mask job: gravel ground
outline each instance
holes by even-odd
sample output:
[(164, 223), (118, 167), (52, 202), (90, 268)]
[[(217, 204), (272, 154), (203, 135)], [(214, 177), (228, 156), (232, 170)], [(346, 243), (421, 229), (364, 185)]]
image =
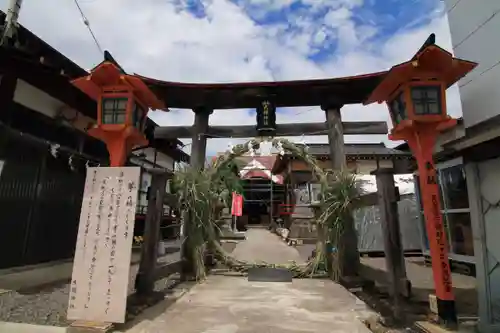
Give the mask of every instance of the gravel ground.
[[(43, 325), (62, 326), (67, 326), (68, 322), (66, 318), (69, 295), (69, 283), (63, 283), (56, 285), (43, 287), (37, 290), (25, 291), (24, 292), (10, 291), (0, 295), (0, 321)], [(155, 282), (155, 291), (159, 293), (164, 293), (170, 288), (178, 282), (178, 275), (173, 275)], [(134, 283), (136, 274), (138, 270), (138, 264), (131, 267), (129, 287), (129, 295), (134, 292)], [(179, 257), (179, 253), (173, 253), (162, 258), (158, 261), (164, 263), (175, 260)]]

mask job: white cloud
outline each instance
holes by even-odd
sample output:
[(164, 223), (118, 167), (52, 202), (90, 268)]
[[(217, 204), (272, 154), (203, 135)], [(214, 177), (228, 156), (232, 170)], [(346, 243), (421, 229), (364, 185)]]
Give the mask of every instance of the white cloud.
[[(414, 23), (398, 31), (389, 38), (375, 37), (379, 28), (368, 21), (355, 23), (353, 13), (364, 5), (362, 0), (243, 0), (235, 2), (227, 0), (201, 0), (197, 1), (177, 0), (109, 0), (103, 1), (79, 0), (102, 47), (111, 51), (113, 55), (127, 71), (168, 81), (199, 82), (261, 81), (324, 78), (359, 74), (387, 69), (395, 63), (405, 61), (414, 54), (431, 32), (437, 33), (439, 44), (450, 50), (451, 46), (447, 22), (442, 13), (432, 13), (432, 20), (423, 25)], [(78, 64), (88, 69), (103, 60), (72, 1), (45, 0), (24, 2), (20, 18), (21, 23)], [(348, 105), (341, 110), (345, 120), (389, 120), (388, 113), (384, 105)], [(248, 7), (264, 9), (261, 16), (271, 11), (283, 10), (300, 1), (311, 6), (308, 10), (287, 12), (288, 24), (282, 21), (263, 26), (255, 22)], [(311, 122), (324, 121), (324, 113), (318, 108), (286, 108), (278, 113), (278, 122)], [(211, 124), (239, 125), (255, 123), (255, 116), (246, 110), (221, 110), (214, 112), (210, 120)], [(163, 125), (191, 125), (194, 118), (191, 110), (174, 110), (169, 113), (154, 112), (150, 117)], [(453, 87), (448, 94), (449, 113), (456, 116), (461, 114), (458, 90)], [(387, 136), (348, 136), (347, 142), (387, 141)], [(208, 154), (226, 149), (228, 139), (218, 140), (209, 140)], [(195, 15), (185, 9), (196, 2), (204, 15)], [(314, 62), (309, 56), (318, 53), (323, 45), (321, 62)], [(326, 137), (305, 137), (308, 142), (326, 142)], [(0, 0), (0, 7), (6, 11), (8, 0)]]
[(342, 26), (347, 23), (352, 16), (352, 11), (345, 7), (341, 7), (341, 8), (336, 9), (328, 11), (328, 12), (325, 16), (324, 21), (325, 19), (325, 24), (331, 27), (335, 27), (338, 28)]

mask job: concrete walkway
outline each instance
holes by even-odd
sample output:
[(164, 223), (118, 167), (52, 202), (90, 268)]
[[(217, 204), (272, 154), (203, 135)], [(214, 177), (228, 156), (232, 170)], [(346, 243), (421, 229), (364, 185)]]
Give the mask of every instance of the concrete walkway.
[(373, 315), (365, 304), (339, 285), (327, 280), (309, 279), (295, 280), (291, 283), (261, 282), (248, 282), (246, 278), (212, 275), (206, 282), (195, 286), (175, 303), (154, 317), (145, 312), (133, 328), (119, 332), (126, 333), (276, 333), (331, 333), (335, 332), (366, 333), (371, 332), (361, 321)]
[(263, 261), (272, 264), (286, 264), (292, 261), (303, 264), (304, 260), (296, 249), (285, 244), (277, 235), (272, 233), (266, 229), (260, 228), (251, 228), (246, 231), (246, 240), (238, 243), (232, 254), (235, 258), (245, 261), (252, 262)]
[[(292, 283), (276, 282), (249, 282), (246, 277), (236, 277), (217, 275), (210, 275), (205, 283), (197, 284), (173, 304), (160, 306), (160, 310), (151, 309), (139, 316), (134, 327), (120, 331), (126, 333), (273, 333), (328, 333), (337, 332), (366, 333), (370, 332), (361, 321), (375, 314), (365, 304), (339, 285), (328, 280), (310, 279), (296, 279)], [(232, 254), (239, 259), (250, 261), (265, 261), (269, 263), (287, 263), (287, 261), (303, 262), (296, 249), (288, 246), (274, 234), (264, 229), (249, 229), (246, 233), (247, 239), (238, 244)]]

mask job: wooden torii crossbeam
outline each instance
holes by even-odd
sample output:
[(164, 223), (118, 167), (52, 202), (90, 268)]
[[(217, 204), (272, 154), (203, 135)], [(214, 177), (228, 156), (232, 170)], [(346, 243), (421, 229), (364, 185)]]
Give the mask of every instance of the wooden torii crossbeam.
[[(326, 122), (321, 123), (302, 123), (278, 124), (275, 136), (327, 135), (328, 131)], [(246, 125), (242, 126), (210, 126), (204, 135), (208, 138), (241, 138), (254, 137), (258, 135), (255, 125)], [(387, 122), (378, 121), (380, 122), (342, 122), (343, 128), (343, 134), (348, 135), (371, 134), (388, 134)], [(163, 126), (155, 129), (155, 138), (193, 138), (193, 126)]]

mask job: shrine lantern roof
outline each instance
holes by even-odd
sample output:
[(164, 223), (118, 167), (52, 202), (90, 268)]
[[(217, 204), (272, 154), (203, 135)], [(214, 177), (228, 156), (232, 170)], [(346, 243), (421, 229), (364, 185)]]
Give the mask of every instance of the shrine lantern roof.
[(128, 75), (112, 57), (109, 52), (105, 51), (105, 60), (91, 70), (89, 75), (73, 80), (71, 83), (84, 92), (90, 97), (98, 102), (103, 90), (109, 90), (118, 89), (125, 87), (132, 91), (136, 97), (151, 109), (168, 111), (165, 107), (164, 103), (160, 100), (155, 95), (142, 80), (142, 79), (135, 75)]
[(408, 82), (422, 80), (439, 81), (444, 83), (447, 88), (455, 83), (476, 67), (477, 63), (453, 57), (451, 53), (436, 45), (435, 44), (435, 35), (432, 33), (416, 54), (408, 61), (392, 67), (387, 73), (384, 78), (364, 102), (365, 105), (377, 102), (380, 103), (386, 101), (389, 96), (401, 85)]

